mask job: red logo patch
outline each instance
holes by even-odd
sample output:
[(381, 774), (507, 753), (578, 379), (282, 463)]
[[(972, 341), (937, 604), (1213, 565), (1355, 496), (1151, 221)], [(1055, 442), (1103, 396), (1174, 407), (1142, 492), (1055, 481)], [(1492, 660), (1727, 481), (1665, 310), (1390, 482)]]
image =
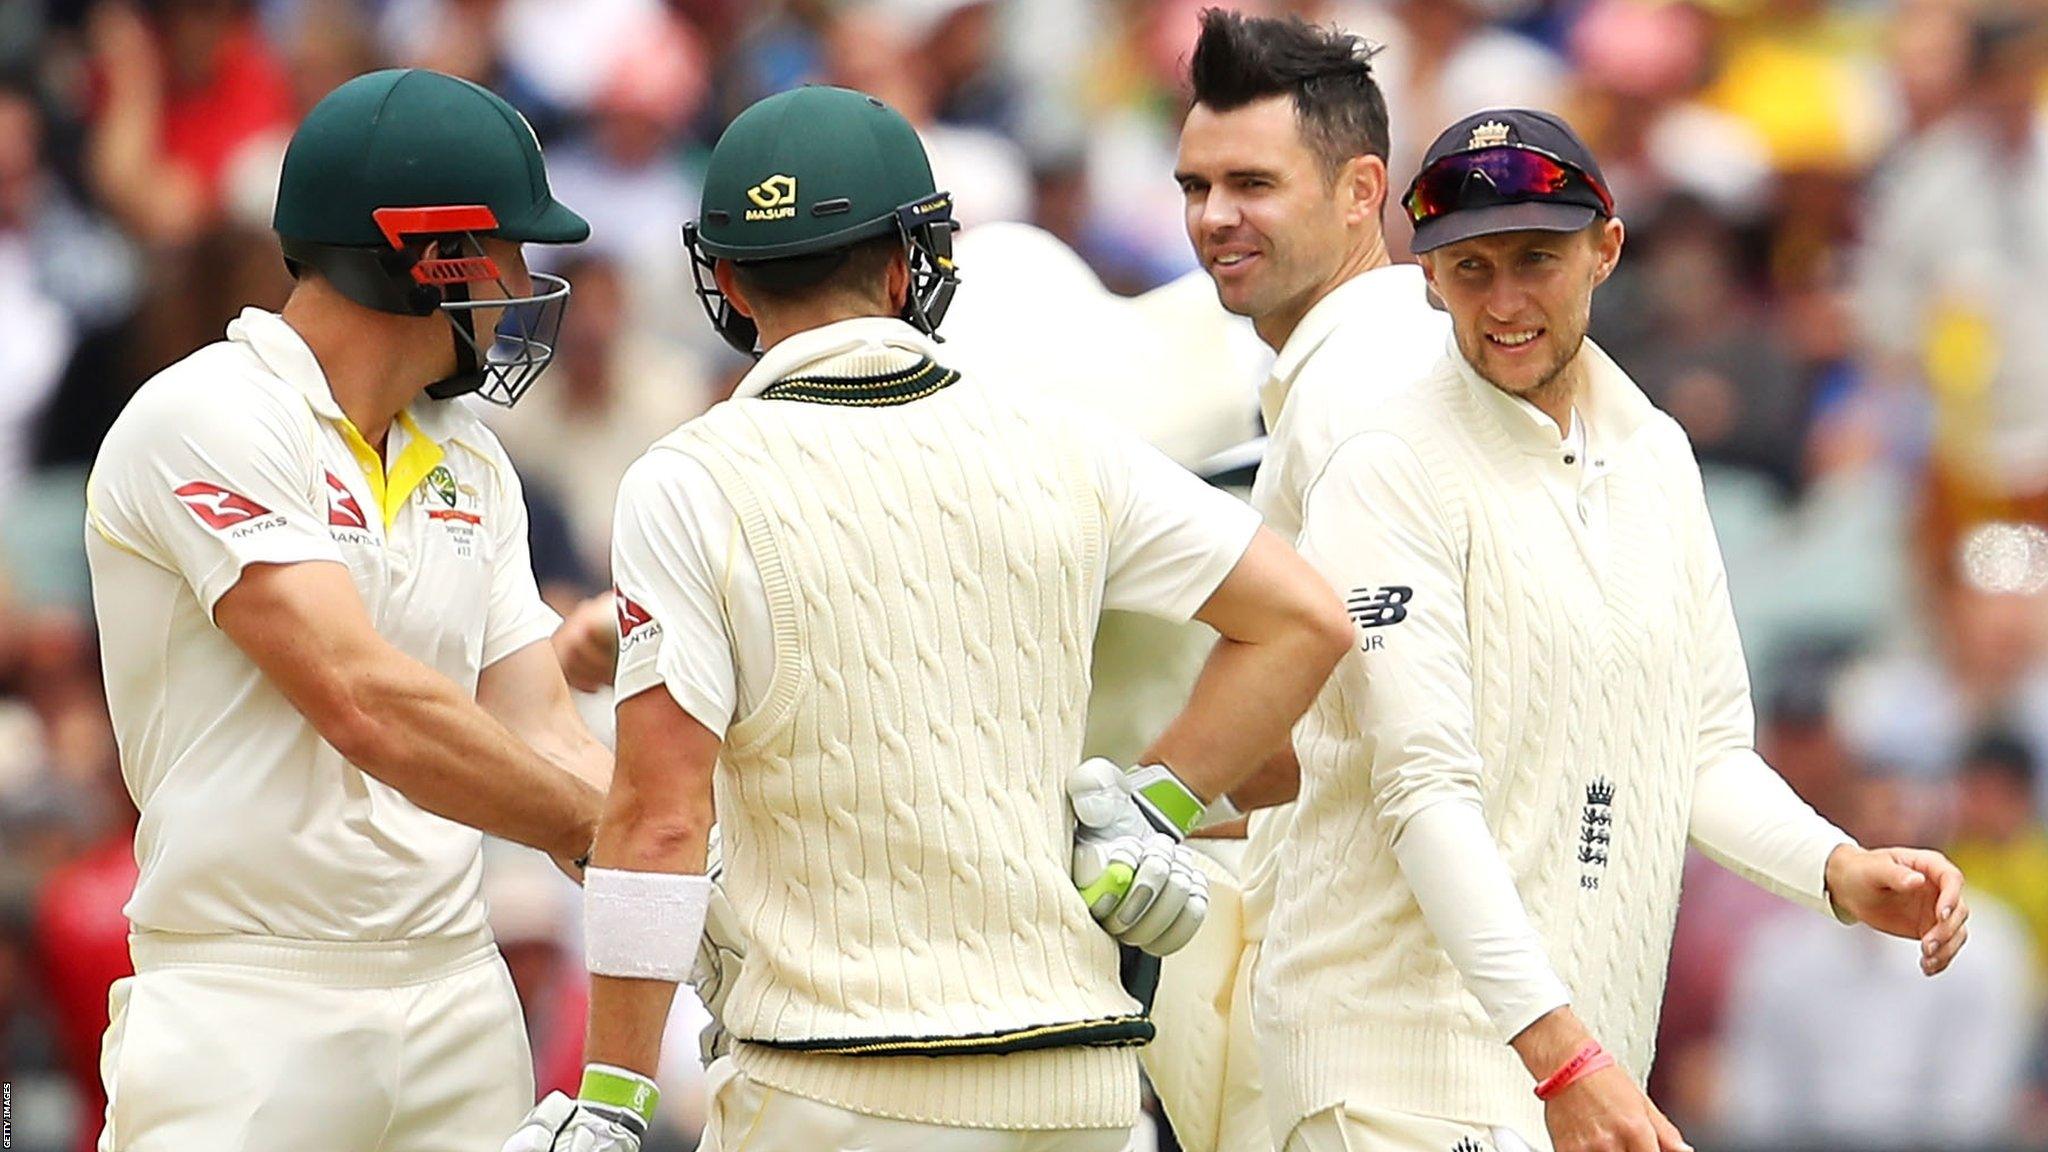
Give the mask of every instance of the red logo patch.
[(367, 518), (356, 499), (343, 481), (329, 470), (324, 476), (329, 490), (329, 525), (363, 529), (368, 529)]
[(614, 595), (619, 634), (622, 640), (653, 621), (651, 614), (643, 607), (634, 602), (621, 591), (615, 589)]
[(209, 528), (218, 531), (270, 514), (268, 509), (246, 497), (213, 483), (202, 481), (190, 481), (174, 489), (174, 494)]

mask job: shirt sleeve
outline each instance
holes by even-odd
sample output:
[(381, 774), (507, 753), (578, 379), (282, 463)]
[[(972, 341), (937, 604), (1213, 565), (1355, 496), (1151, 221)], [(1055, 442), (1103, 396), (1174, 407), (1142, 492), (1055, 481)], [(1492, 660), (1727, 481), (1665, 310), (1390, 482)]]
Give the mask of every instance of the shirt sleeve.
[(1334, 672), (1335, 685), (1367, 740), (1369, 786), (1377, 827), (1389, 843), (1429, 927), (1505, 1041), (1570, 998), (1526, 912), (1484, 816), (1471, 702), (1473, 686), (1461, 553), (1454, 530), (1413, 450), (1393, 434), (1368, 431), (1338, 447), (1305, 496), (1301, 552), (1345, 597), (1359, 643)]
[(531, 559), (528, 515), (521, 482), (507, 458), (500, 452), (497, 471), (501, 491), (486, 618), (482, 666), (487, 667), (522, 648), (551, 636), (561, 623), (559, 615), (544, 602), (539, 592)]
[(1260, 517), (1248, 504), (1212, 487), (1136, 436), (1103, 430), (1094, 434), (1099, 489), (1107, 515), (1108, 531), (1103, 607), (1136, 611), (1180, 623), (1191, 619), (1243, 557), (1260, 525)]
[(108, 541), (182, 576), (207, 615), (250, 564), (344, 560), (329, 533), (323, 470), (310, 426), (284, 403), (262, 394), (196, 404), (180, 388), (143, 389), (107, 435), (88, 484), (88, 521)]
[(665, 686), (680, 707), (721, 738), (734, 717), (737, 704), (737, 673), (725, 608), (726, 564), (714, 564), (695, 525), (702, 516), (734, 516), (703, 467), (681, 453), (666, 452), (641, 458), (621, 481), (614, 524), (612, 562), (621, 634), (614, 695), (620, 702), (658, 685)]
[(1705, 855), (1767, 890), (1815, 910), (1832, 912), (1824, 886), (1826, 860), (1836, 847), (1854, 840), (1815, 812), (1754, 750), (1755, 725), (1749, 678), (1727, 586), (1725, 567), (1702, 494), (1696, 494), (1694, 558), (1702, 573), (1697, 607), (1700, 687), (1696, 772), (1689, 835)]

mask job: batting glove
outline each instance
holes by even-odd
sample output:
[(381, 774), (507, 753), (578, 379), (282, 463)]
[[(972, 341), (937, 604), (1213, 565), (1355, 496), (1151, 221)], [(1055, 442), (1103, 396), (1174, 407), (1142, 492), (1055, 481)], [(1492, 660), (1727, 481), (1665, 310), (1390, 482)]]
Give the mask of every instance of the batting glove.
[(660, 1093), (651, 1080), (627, 1070), (598, 1064), (586, 1068), (580, 1097), (573, 1101), (560, 1092), (552, 1092), (532, 1109), (504, 1145), (502, 1152), (639, 1152)]
[[(1186, 945), (1195, 935), (1208, 911), (1207, 877), (1175, 835), (1159, 830), (1133, 787), (1132, 778), (1110, 761), (1098, 758), (1083, 763), (1068, 777), (1067, 789), (1076, 817), (1072, 878), (1097, 922), (1116, 940), (1162, 957)], [(1197, 800), (1193, 810), (1198, 817), (1202, 807)]]
[(707, 874), (713, 883), (706, 919), (690, 981), (711, 1018), (699, 1038), (700, 1056), (705, 1065), (730, 1052), (731, 1038), (723, 1023), (723, 1008), (740, 973), (746, 953), (746, 942), (738, 917), (722, 887), (722, 855), (717, 826), (711, 829)]

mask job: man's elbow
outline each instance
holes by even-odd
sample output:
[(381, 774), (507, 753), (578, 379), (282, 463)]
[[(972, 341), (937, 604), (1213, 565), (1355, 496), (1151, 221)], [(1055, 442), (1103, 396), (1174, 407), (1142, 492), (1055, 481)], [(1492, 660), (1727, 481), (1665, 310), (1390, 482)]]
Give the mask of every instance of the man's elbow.
[(1351, 649), (1355, 635), (1351, 620), (1333, 591), (1325, 585), (1319, 585), (1318, 594), (1305, 595), (1297, 606), (1294, 623), (1301, 645), (1326, 677)]
[(353, 765), (382, 779), (406, 760), (408, 750), (418, 742), (411, 735), (406, 702), (418, 697), (375, 669), (337, 669), (326, 675), (301, 704), (301, 711), (321, 737)]
[(322, 738), (351, 764), (381, 779), (402, 760), (405, 737), (399, 725), (364, 702), (344, 696), (321, 707), (308, 718)]
[(709, 812), (651, 810), (637, 805), (612, 803), (607, 810), (600, 832), (600, 859), (630, 869), (668, 870), (698, 863), (696, 858), (708, 841), (711, 821)]

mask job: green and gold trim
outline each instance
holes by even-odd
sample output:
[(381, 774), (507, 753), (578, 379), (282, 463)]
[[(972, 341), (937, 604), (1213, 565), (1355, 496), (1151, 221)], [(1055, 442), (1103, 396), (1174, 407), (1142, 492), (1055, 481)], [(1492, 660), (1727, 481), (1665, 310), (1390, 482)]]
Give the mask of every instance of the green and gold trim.
[(956, 371), (944, 368), (928, 358), (922, 358), (905, 369), (876, 375), (841, 377), (788, 377), (771, 384), (760, 393), (762, 399), (799, 401), (850, 406), (878, 407), (907, 403), (935, 393), (957, 381), (961, 375)]
[(1015, 1030), (948, 1037), (877, 1037), (782, 1040), (747, 1039), (747, 1043), (777, 1050), (851, 1056), (882, 1057), (917, 1056), (939, 1057), (1007, 1054), (1068, 1047), (1139, 1047), (1151, 1042), (1155, 1034), (1154, 1024), (1144, 1016), (1122, 1016), (1093, 1020), (1035, 1026)]

